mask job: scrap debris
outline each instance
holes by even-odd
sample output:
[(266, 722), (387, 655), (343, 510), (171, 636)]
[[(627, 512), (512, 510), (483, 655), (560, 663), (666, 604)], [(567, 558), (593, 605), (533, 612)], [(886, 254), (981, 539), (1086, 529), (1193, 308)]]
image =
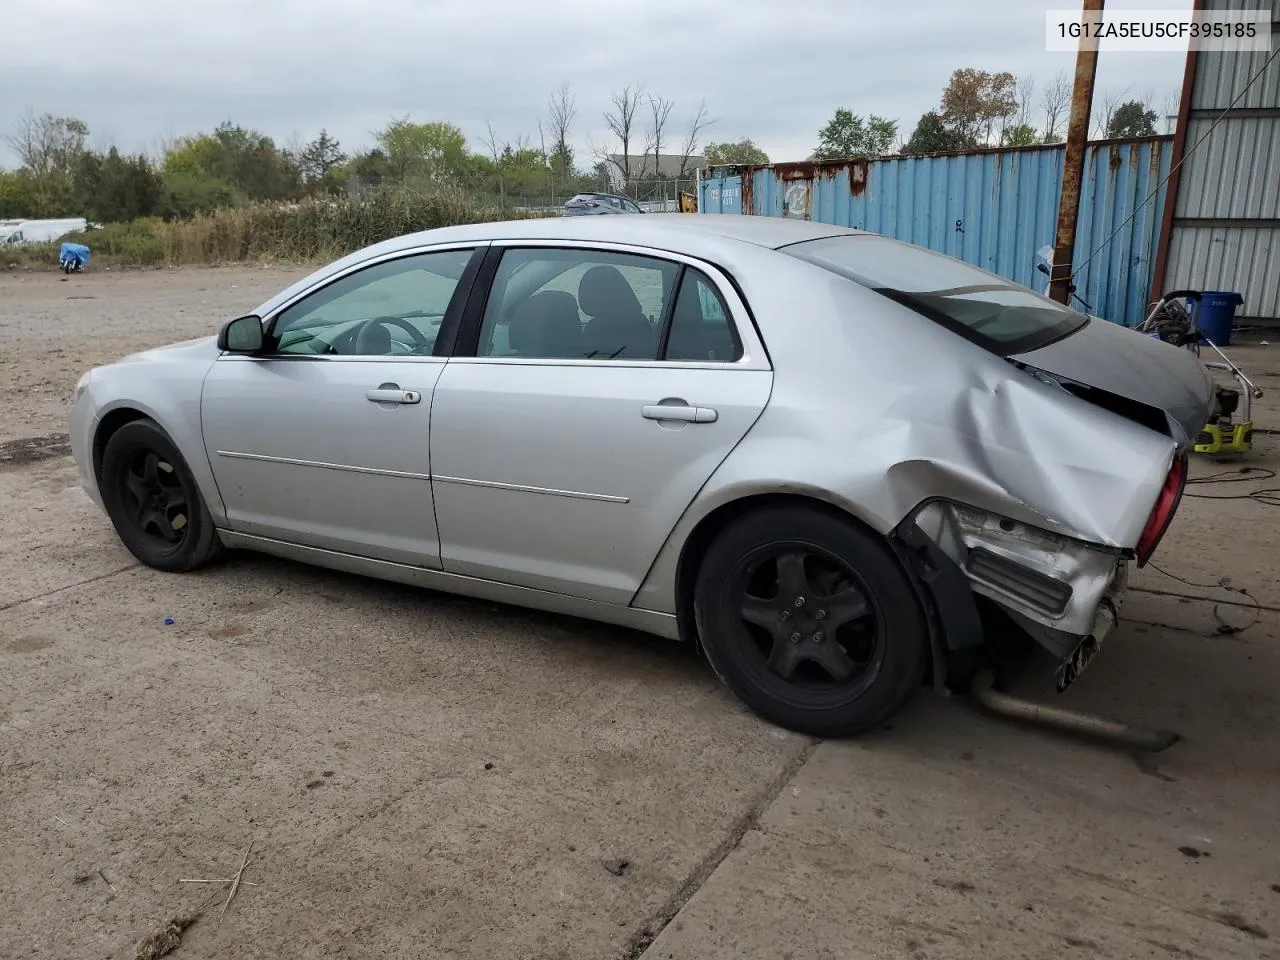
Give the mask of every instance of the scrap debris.
[(182, 936), (185, 930), (196, 922), (197, 917), (193, 915), (173, 915), (166, 919), (157, 930), (138, 941), (135, 947), (135, 960), (155, 960), (170, 953), (180, 945)]
[[(155, 960), (172, 952), (179, 946), (185, 930), (196, 922), (220, 891), (213, 893), (191, 913), (171, 915), (154, 931), (138, 941), (135, 947), (135, 960)], [(256, 882), (243, 879), (244, 872), (250, 863), (255, 841), (251, 841), (245, 851), (239, 868), (233, 877), (225, 879), (179, 879), (179, 883), (204, 884), (215, 884), (221, 887), (230, 887), (219, 915), (221, 920), (241, 886), (258, 886)]]
[(244, 854), (241, 864), (234, 877), (227, 879), (180, 879), (179, 883), (208, 883), (229, 886), (229, 890), (219, 915), (219, 922), (222, 919), (241, 885), (252, 886), (258, 885), (257, 883), (243, 880), (243, 874), (249, 864), (255, 841), (251, 840)]

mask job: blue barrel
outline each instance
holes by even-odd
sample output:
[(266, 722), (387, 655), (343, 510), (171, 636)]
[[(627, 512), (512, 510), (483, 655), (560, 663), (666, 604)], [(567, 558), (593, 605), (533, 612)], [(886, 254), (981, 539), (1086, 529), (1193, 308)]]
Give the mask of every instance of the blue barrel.
[(1243, 304), (1243, 297), (1239, 292), (1216, 291), (1205, 291), (1196, 311), (1195, 324), (1203, 334), (1217, 346), (1226, 346), (1230, 344), (1234, 320), (1237, 308)]

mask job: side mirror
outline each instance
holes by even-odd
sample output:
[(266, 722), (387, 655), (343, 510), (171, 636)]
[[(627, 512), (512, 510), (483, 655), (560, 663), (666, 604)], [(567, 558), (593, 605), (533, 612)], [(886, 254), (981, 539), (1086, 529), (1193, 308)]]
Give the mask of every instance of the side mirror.
[(220, 351), (244, 354), (256, 354), (262, 350), (265, 342), (261, 318), (255, 315), (237, 317), (225, 323), (218, 334), (217, 345)]

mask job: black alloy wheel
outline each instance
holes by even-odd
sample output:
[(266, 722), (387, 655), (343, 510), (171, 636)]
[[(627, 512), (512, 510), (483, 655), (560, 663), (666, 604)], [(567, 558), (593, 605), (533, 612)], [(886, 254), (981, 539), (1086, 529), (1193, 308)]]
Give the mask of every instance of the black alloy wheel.
[(742, 700), (771, 722), (801, 732), (823, 736), (846, 736), (881, 725), (923, 681), (929, 648), (926, 622), (911, 584), (884, 540), (829, 510), (806, 507), (780, 507), (753, 512), (732, 523), (710, 547), (700, 569), (695, 590), (695, 607), (700, 640), (715, 671)]
[(99, 474), (99, 487), (107, 511), (124, 545), (145, 565), (168, 571), (186, 571), (201, 565), (219, 553), (221, 546), (211, 517), (188, 466), (170, 437), (153, 420), (141, 419), (127, 423), (112, 434), (105, 447)]

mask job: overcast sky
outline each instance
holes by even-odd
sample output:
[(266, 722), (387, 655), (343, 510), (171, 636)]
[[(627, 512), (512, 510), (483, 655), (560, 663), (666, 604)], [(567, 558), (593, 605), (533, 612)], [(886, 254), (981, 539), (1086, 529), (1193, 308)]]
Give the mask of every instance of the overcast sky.
[[(8, 133), (27, 110), (79, 117), (90, 126), (90, 145), (154, 152), (166, 138), (209, 130), (225, 119), (262, 130), (284, 145), (326, 129), (350, 152), (368, 144), (371, 131), (395, 117), (454, 122), (477, 151), (488, 120), (502, 139), (535, 138), (550, 94), (563, 80), (572, 84), (579, 112), (573, 136), (585, 166), (590, 144), (603, 145), (609, 92), (630, 81), (675, 101), (667, 142), (673, 143), (704, 96), (715, 122), (705, 133), (710, 141), (751, 137), (777, 161), (803, 159), (815, 146), (818, 130), (838, 106), (899, 119), (904, 136), (937, 100), (952, 70), (962, 67), (1035, 75), (1040, 87), (1059, 70), (1072, 71), (1074, 54), (1045, 52), (1044, 11), (1074, 4), (1028, 0), (731, 0), (594, 0), (20, 0), (0, 0), (0, 132)], [(1151, 94), (1160, 113), (1181, 82), (1184, 54), (1107, 54), (1104, 44), (1097, 79), (1097, 101), (1108, 93)], [(1190, 8), (1190, 0), (1123, 0), (1124, 8)], [(0, 166), (17, 165), (8, 144), (0, 146)]]

